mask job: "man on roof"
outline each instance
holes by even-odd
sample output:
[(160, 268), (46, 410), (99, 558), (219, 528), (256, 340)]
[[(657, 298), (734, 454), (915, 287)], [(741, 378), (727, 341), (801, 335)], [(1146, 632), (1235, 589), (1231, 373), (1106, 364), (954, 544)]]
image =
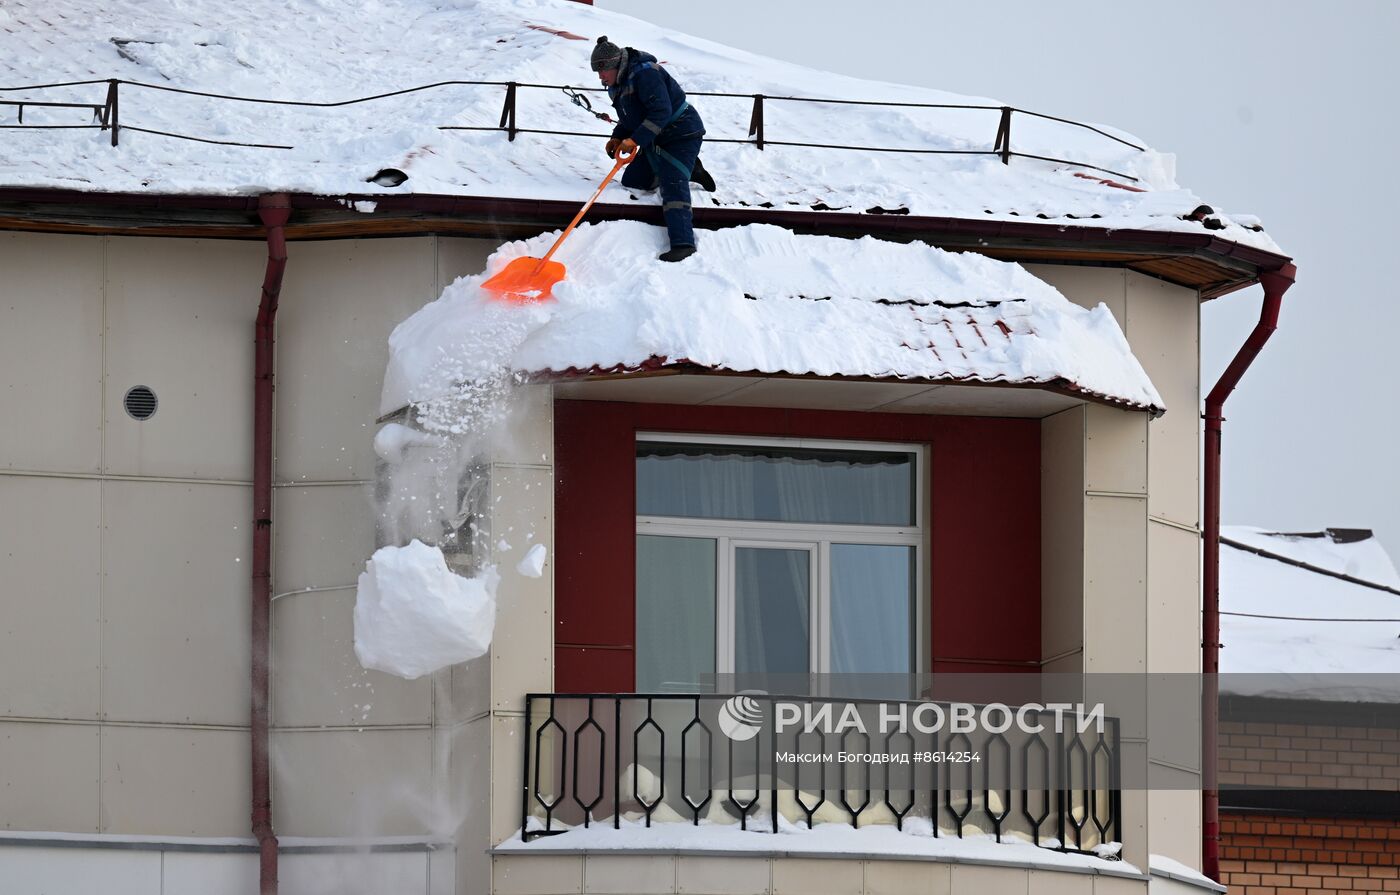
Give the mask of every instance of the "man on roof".
[(675, 79), (658, 64), (655, 56), (632, 48), (621, 48), (601, 36), (591, 54), (591, 66), (607, 89), (619, 119), (605, 150), (611, 159), (619, 151), (638, 151), (638, 157), (626, 167), (621, 179), (624, 186), (645, 191), (660, 188), (663, 212), (670, 240), (670, 249), (658, 257), (665, 262), (680, 261), (696, 252), (689, 183), (693, 182), (710, 192), (716, 188), (712, 177), (705, 171), (698, 157), (704, 133), (702, 120)]

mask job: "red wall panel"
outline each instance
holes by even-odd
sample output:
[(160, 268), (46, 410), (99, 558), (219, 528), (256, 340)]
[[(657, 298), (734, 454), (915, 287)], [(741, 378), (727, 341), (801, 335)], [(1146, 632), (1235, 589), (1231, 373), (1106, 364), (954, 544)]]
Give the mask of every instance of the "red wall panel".
[(633, 641), (635, 625), (635, 436), (638, 430), (910, 442), (930, 444), (931, 620), (934, 670), (966, 670), (991, 661), (990, 671), (1008, 671), (1040, 658), (1040, 544), (1039, 421), (1026, 420), (777, 409), (560, 401), (556, 403), (556, 691), (561, 692), (623, 692), (633, 689)]

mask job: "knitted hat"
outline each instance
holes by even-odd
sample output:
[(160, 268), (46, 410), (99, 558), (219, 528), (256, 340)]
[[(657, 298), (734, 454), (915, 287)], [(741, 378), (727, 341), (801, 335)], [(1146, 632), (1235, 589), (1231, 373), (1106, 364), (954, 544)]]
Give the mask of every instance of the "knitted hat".
[(590, 62), (592, 70), (596, 72), (615, 69), (621, 65), (622, 51), (618, 46), (608, 41), (607, 36), (601, 36), (592, 52)]

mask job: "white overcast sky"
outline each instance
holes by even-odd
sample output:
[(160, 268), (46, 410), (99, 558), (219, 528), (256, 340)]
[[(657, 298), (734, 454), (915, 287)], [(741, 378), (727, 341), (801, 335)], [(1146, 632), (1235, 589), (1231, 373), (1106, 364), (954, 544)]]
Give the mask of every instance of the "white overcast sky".
[[(1397, 154), (1400, 11), (1398, 0), (1178, 0), (1174, 2), (1035, 0), (863, 0), (595, 0), (596, 5), (762, 54), (849, 75), (916, 84), (1001, 100), (1027, 109), (1124, 128), (1177, 158), (1178, 182), (1229, 213), (1254, 213), (1299, 267), (1298, 283), (1285, 298), (1279, 329), (1226, 406), (1223, 521), (1286, 530), (1313, 530), (1328, 526), (1373, 528), (1400, 562), (1400, 303), (1387, 265), (1399, 255), (1400, 181), (1390, 169)], [(1202, 392), (1212, 385), (1258, 318), (1261, 290), (1256, 287), (1207, 303), (1203, 316)]]

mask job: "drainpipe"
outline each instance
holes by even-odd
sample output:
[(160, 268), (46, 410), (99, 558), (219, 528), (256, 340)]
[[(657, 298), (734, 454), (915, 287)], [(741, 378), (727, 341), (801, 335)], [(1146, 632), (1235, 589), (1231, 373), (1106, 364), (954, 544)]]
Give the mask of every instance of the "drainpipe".
[(268, 251), (266, 268), (255, 326), (253, 507), (254, 513), (251, 586), (251, 825), (260, 850), (259, 874), (261, 895), (277, 895), (278, 843), (273, 831), (270, 777), (269, 672), (270, 636), (274, 361), (275, 317), (287, 259), (284, 228), (292, 209), (288, 195), (279, 193), (260, 196), (258, 213), (265, 228)]
[(1295, 281), (1296, 267), (1290, 262), (1276, 270), (1261, 273), (1259, 278), (1265, 293), (1259, 321), (1207, 397), (1205, 404), (1205, 441), (1203, 606), (1202, 685), (1203, 873), (1216, 882), (1220, 881), (1219, 860), (1220, 825), (1219, 816), (1218, 760), (1220, 615), (1219, 610), (1220, 485), (1221, 442), (1224, 403), (1277, 327), (1277, 323), (1283, 295)]

